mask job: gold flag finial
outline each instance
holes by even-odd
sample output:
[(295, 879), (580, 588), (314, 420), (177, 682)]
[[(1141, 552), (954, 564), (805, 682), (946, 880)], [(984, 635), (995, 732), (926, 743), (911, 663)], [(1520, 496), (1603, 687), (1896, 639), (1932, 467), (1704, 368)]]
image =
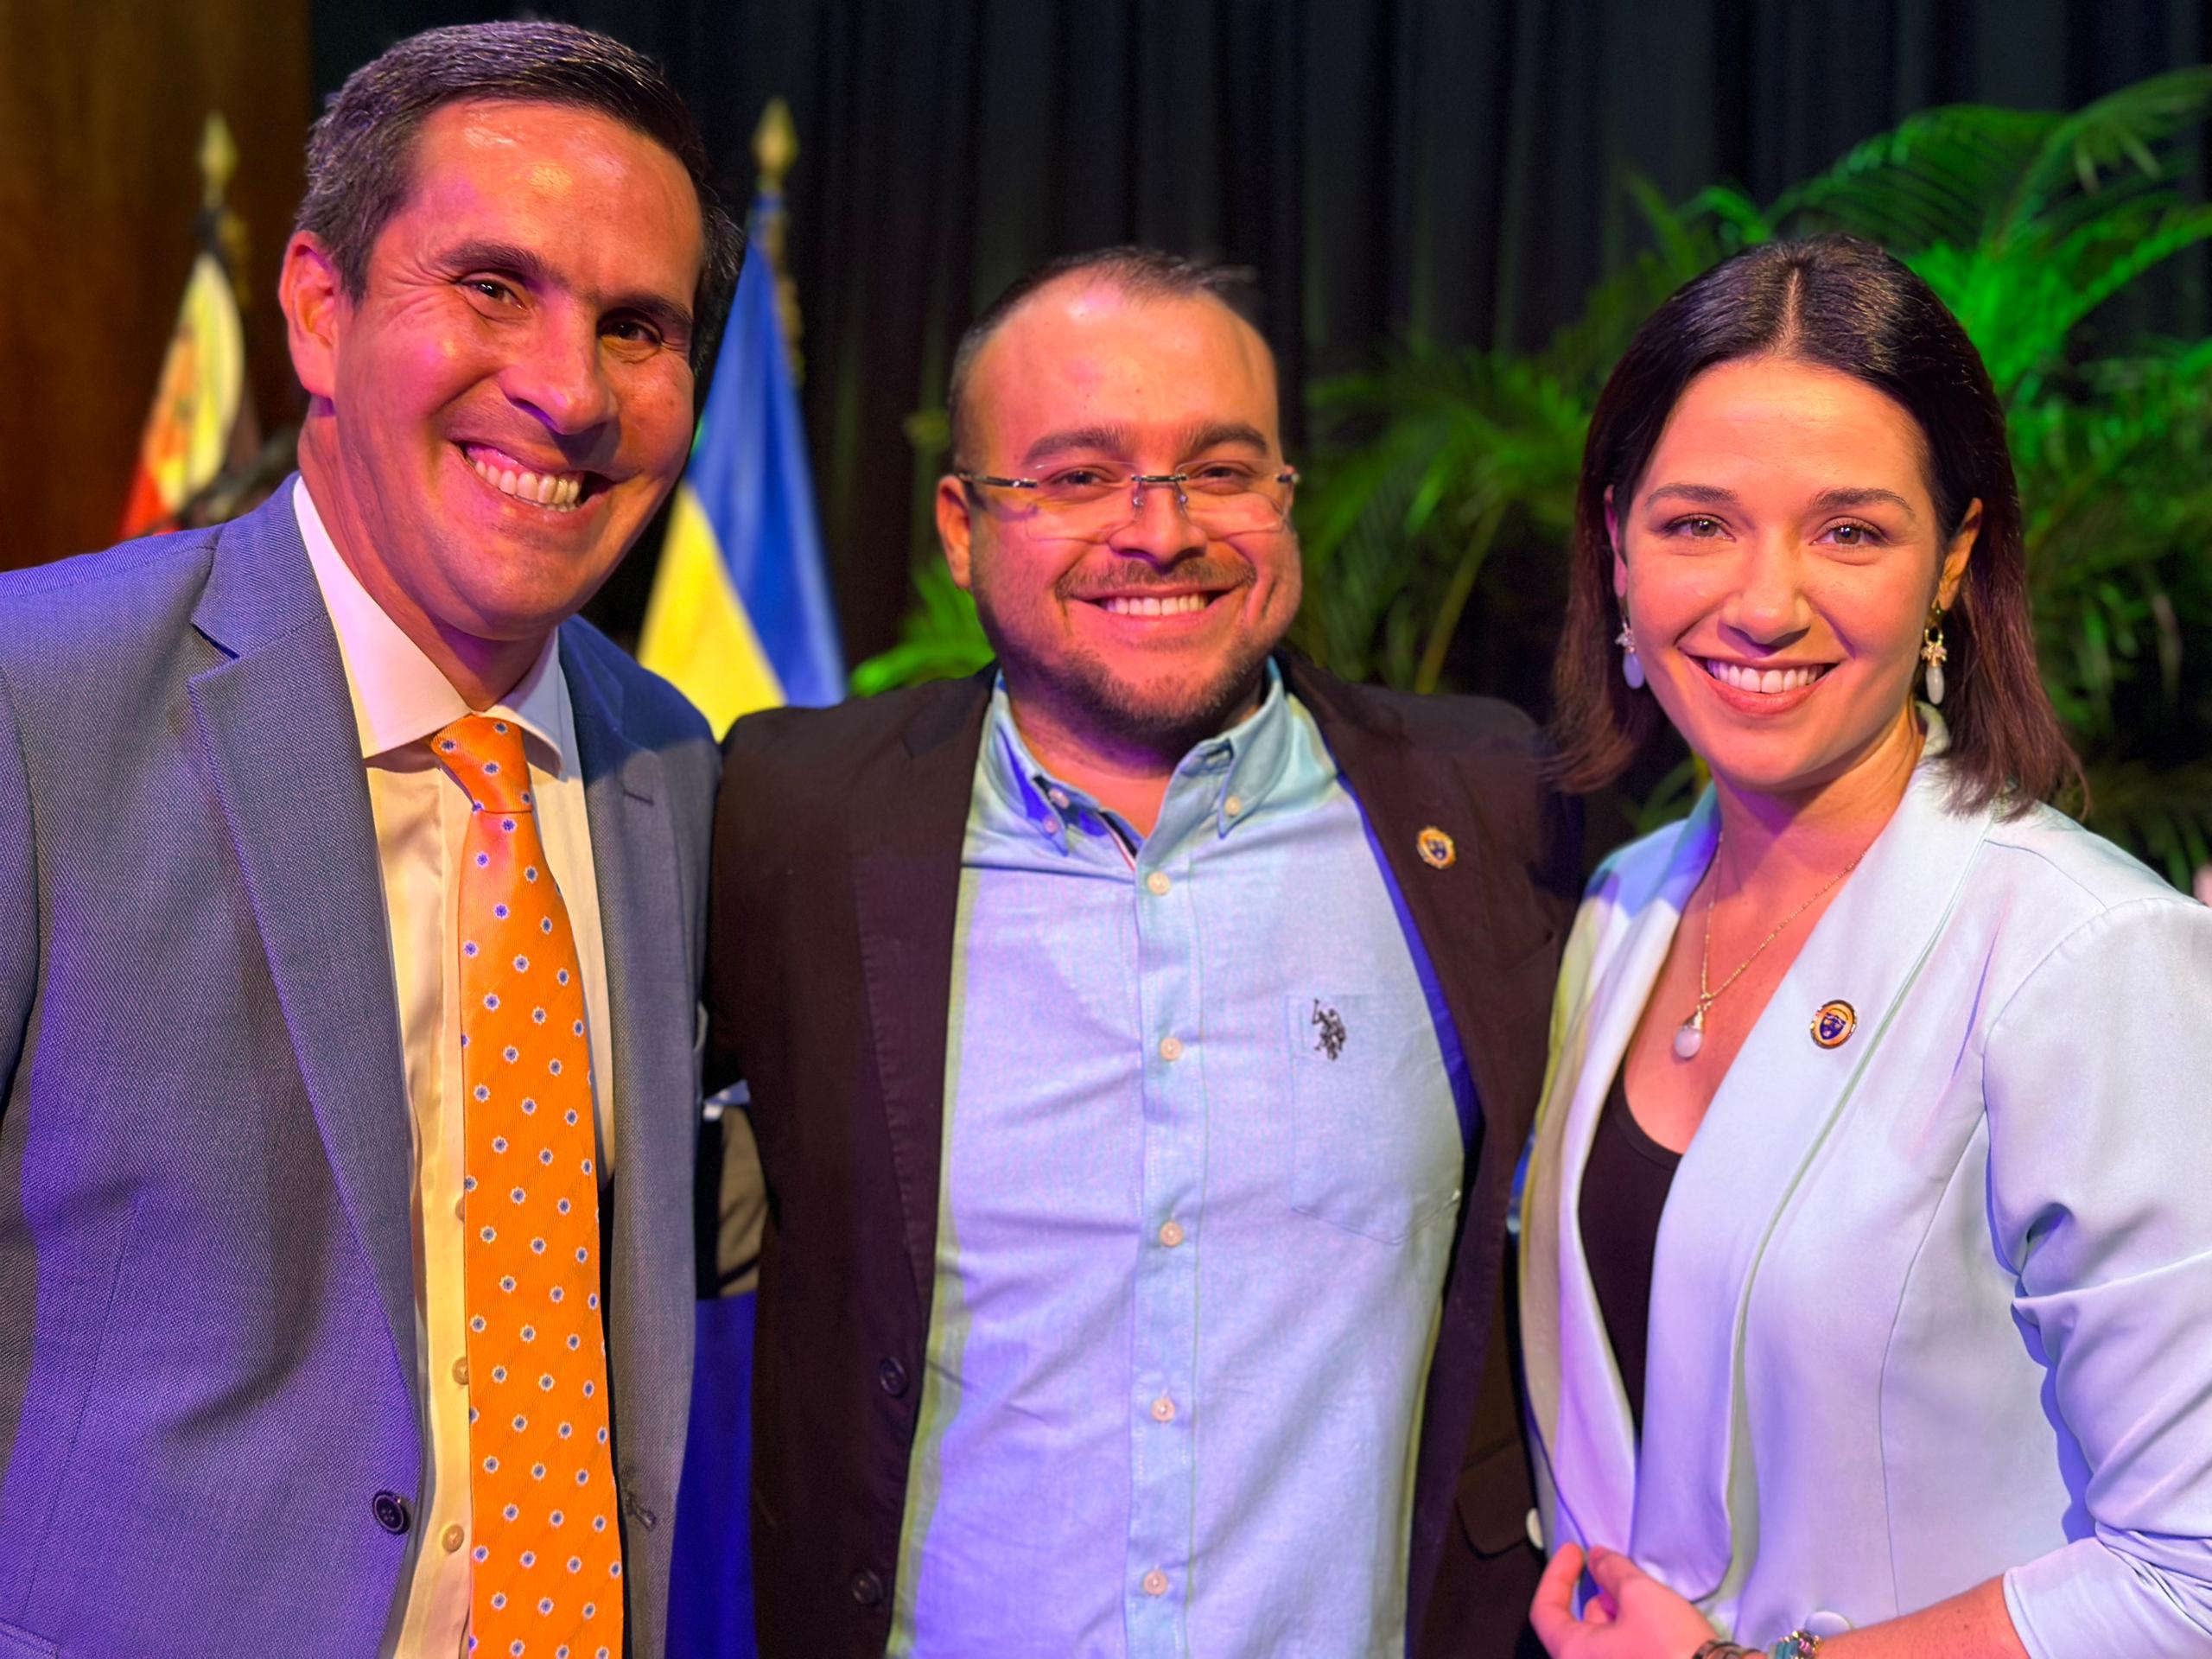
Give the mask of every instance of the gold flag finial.
[(795, 127), (787, 102), (779, 95), (770, 99), (754, 131), (752, 150), (759, 168), (757, 188), (764, 194), (781, 195), (784, 180), (799, 153)]
[(789, 105), (781, 96), (770, 99), (753, 135), (753, 151), (760, 169), (756, 181), (757, 199), (752, 219), (754, 253), (767, 259), (776, 279), (777, 309), (793, 382), (802, 379), (804, 365), (800, 346), (802, 326), (796, 287), (785, 266), (785, 213), (783, 203), (783, 181), (798, 156), (798, 143)]
[(198, 150), (198, 161), (202, 179), (204, 207), (210, 212), (219, 211), (223, 206), (227, 187), (236, 169), (239, 156), (229, 129), (220, 111), (211, 111), (207, 118)]

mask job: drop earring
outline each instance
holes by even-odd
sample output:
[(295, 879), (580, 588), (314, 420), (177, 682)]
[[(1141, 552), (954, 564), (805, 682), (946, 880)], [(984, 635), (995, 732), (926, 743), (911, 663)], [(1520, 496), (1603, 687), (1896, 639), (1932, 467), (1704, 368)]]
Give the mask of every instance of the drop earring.
[(1939, 707), (1944, 700), (1946, 686), (1943, 665), (1948, 658), (1942, 627), (1942, 610), (1940, 606), (1931, 608), (1929, 620), (1923, 630), (1923, 641), (1919, 652), (1920, 658), (1925, 665), (1925, 689), (1929, 703)]
[(1615, 643), (1622, 648), (1623, 655), (1621, 666), (1624, 678), (1630, 690), (1642, 690), (1646, 684), (1646, 675), (1637, 650), (1631, 626), (1624, 620)]

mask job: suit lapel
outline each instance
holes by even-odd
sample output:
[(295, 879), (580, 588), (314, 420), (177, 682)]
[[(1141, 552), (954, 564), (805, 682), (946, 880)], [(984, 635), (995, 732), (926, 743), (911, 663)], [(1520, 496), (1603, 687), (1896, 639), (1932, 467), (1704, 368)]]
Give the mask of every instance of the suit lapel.
[[(611, 1372), (626, 1491), (643, 1468), (676, 1468), (684, 1396), (689, 1372), (652, 1351), (655, 1335), (690, 1328), (692, 1286), (669, 1266), (689, 1261), (693, 1140), (668, 1131), (669, 1116), (689, 1109), (694, 1081), (682, 1066), (695, 1019), (685, 912), (660, 755), (632, 741), (623, 727), (621, 683), (599, 664), (580, 626), (563, 631), (562, 663), (570, 696), (597, 893), (608, 994), (610, 1081), (613, 1094), (614, 1147), (608, 1308)], [(666, 1444), (640, 1446), (639, 1434), (658, 1435)]]
[[(1681, 1592), (1724, 1610), (1741, 1586), (1756, 1548), (1756, 1472), (1750, 1456), (1744, 1363), (1748, 1306), (1764, 1249), (1827, 1141), (1947, 923), (1992, 817), (1950, 811), (1944, 770), (1923, 761), (1897, 811), (1810, 934), (1725, 1078), (1677, 1172), (1661, 1227), (1654, 1264), (1643, 1452), (1637, 1479), (1632, 1553)], [(1835, 999), (1848, 1002), (1857, 1015), (1856, 1033), (1833, 1049), (1815, 1043), (1809, 1027), (1817, 1010)]]
[(1582, 1249), (1579, 1200), (1585, 1167), (1607, 1095), (1668, 954), (1682, 911), (1712, 857), (1718, 827), (1715, 803), (1709, 791), (1678, 830), (1655, 879), (1637, 891), (1618, 873), (1587, 901), (1600, 934), (1588, 961), (1573, 944), (1562, 971), (1564, 1028), (1554, 1033), (1554, 1054), (1524, 1188), (1524, 1366), (1548, 1481), (1555, 1494), (1561, 1532), (1586, 1544), (1626, 1548), (1636, 1504), (1637, 1444), (1633, 1421)]
[(855, 904), (877, 1080), (899, 1186), (904, 1231), (919, 1306), (926, 1319), (933, 1281), (942, 1148), (946, 1048), (963, 847), (994, 671), (931, 696), (899, 743), (889, 747), (864, 775), (855, 799), (884, 805), (856, 815), (853, 831)]
[(369, 1266), (404, 1374), (412, 1385), (416, 1366), (411, 1208), (411, 1130), (390, 945), (366, 781), (341, 658), (291, 512), (289, 487), (282, 487), (266, 505), (222, 532), (194, 625), (230, 658), (191, 677), (187, 691), (308, 1098), (343, 1205)]

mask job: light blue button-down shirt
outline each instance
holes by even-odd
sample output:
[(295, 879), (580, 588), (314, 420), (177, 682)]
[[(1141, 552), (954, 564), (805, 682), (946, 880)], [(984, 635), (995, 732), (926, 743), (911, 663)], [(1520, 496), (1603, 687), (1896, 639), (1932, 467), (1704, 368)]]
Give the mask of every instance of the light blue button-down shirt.
[(1388, 876), (1313, 720), (1270, 668), (1268, 693), (1252, 717), (1185, 758), (1149, 838), (1043, 772), (1021, 741), (1001, 687), (980, 753), (964, 851), (948, 1049), (938, 1258), (919, 1427), (911, 1468), (891, 1654), (918, 1659), (1221, 1659), (1402, 1655), (1414, 1459), (1464, 1160), (1456, 1039), (1439, 1025)]

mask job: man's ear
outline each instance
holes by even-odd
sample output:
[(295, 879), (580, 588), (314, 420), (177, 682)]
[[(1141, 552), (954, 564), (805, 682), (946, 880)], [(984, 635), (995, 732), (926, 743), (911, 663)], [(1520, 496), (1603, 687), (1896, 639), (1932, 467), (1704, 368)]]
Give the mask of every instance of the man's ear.
[(312, 232), (295, 232), (285, 247), (279, 283), (279, 302), (285, 317), (289, 347), (297, 378), (311, 397), (334, 399), (338, 344), (345, 312), (351, 308), (341, 276), (329, 252)]
[(971, 592), (972, 518), (974, 507), (964, 483), (949, 474), (939, 480), (934, 502), (937, 527), (948, 569), (954, 582), (961, 590)]

